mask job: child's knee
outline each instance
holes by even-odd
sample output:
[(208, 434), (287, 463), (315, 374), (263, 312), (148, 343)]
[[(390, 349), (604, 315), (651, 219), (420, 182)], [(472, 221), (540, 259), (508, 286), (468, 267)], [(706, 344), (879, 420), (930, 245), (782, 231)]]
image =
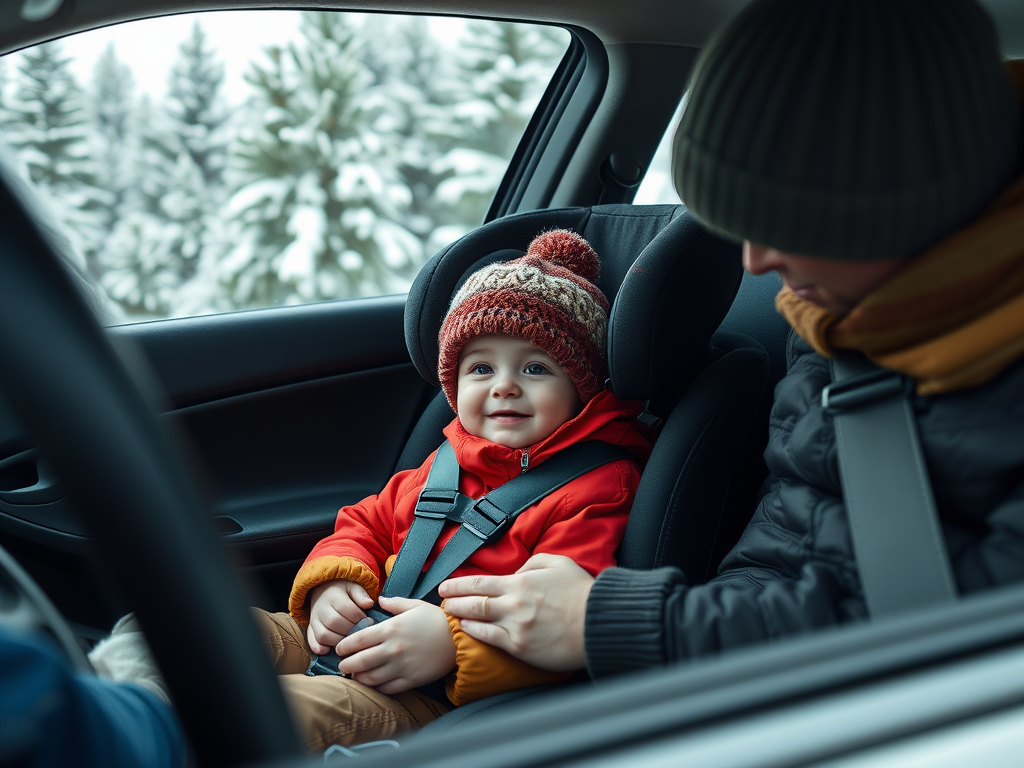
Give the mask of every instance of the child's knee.
[(306, 643), (303, 630), (286, 612), (272, 613), (259, 608), (254, 608), (253, 612), (262, 638), (276, 670), (281, 674), (299, 673), (304, 672), (313, 654)]
[(352, 746), (358, 744), (386, 739), (417, 729), (421, 724), (417, 716), (400, 701), (354, 681), (336, 676), (321, 676), (313, 677), (290, 673), (279, 678), (297, 728), (309, 752), (321, 753), (333, 745)]

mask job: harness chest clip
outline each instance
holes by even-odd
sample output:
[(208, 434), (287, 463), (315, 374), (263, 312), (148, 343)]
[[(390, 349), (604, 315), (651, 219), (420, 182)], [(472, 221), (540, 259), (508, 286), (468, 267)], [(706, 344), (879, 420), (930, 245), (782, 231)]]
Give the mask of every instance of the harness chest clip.
[(449, 518), (457, 505), (460, 495), (457, 490), (430, 489), (424, 488), (419, 497), (414, 512), (414, 516), (431, 519), (444, 519)]
[(509, 518), (508, 513), (503, 510), (485, 497), (475, 502), (463, 518), (463, 524), (468, 531), (486, 542), (493, 538), (497, 538), (507, 523)]

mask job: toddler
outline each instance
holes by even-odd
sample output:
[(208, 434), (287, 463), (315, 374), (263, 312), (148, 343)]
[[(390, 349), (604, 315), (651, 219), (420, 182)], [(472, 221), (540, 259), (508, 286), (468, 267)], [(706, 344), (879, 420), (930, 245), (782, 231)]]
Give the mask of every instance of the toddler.
[[(566, 555), (594, 576), (612, 564), (650, 447), (636, 418), (641, 404), (621, 401), (604, 388), (608, 302), (596, 285), (599, 257), (581, 236), (558, 229), (536, 237), (523, 258), (487, 266), (473, 274), (455, 296), (440, 330), (439, 381), (457, 416), (444, 430), (460, 467), (459, 492), (475, 500), (569, 446), (594, 439), (624, 447), (634, 459), (619, 459), (600, 466), (558, 488), (519, 515), (499, 539), (476, 550), (452, 575), (512, 575), (536, 552)], [(317, 544), (295, 578), (287, 614), (257, 613), (299, 728), (311, 751), (388, 738), (425, 724), (455, 706), (499, 692), (564, 678), (565, 674), (542, 671), (468, 636), (440, 607), (424, 600), (379, 597), (380, 589), (411, 526), (418, 497), (431, 469), (433, 453), (420, 468), (396, 473), (380, 493), (339, 511), (334, 533)], [(343, 676), (304, 674), (314, 656), (337, 652)], [(376, 600), (393, 618), (350, 634)], [(428, 567), (458, 526), (448, 525), (426, 559)], [(417, 688), (443, 679), (443, 692), (431, 696)]]

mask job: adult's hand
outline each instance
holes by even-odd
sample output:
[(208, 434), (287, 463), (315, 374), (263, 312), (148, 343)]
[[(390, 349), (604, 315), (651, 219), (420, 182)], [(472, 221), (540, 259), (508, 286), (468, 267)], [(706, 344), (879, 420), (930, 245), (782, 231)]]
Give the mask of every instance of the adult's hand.
[(461, 619), (462, 629), (472, 637), (505, 650), (513, 656), (537, 667), (552, 670), (573, 670), (585, 667), (584, 632), (586, 604), (595, 578), (569, 558), (557, 555), (537, 554), (530, 558), (515, 574), (507, 576), (472, 576), (455, 578), (442, 583), (439, 590), (446, 612)]

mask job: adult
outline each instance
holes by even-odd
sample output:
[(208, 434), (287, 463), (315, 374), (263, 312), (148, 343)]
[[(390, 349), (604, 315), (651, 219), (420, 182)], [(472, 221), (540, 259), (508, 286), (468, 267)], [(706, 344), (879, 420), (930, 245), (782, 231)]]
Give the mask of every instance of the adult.
[(912, 400), (953, 573), (961, 594), (1024, 579), (1024, 333), (1024, 192), (1021, 107), (1024, 70), (1003, 64), (992, 22), (973, 0), (755, 0), (709, 41), (696, 66), (688, 104), (674, 139), (674, 182), (688, 209), (711, 229), (743, 242), (744, 267), (755, 275), (775, 269), (785, 282), (776, 306), (793, 327), (786, 376), (777, 387), (765, 457), (772, 482), (740, 540), (709, 583), (690, 586), (675, 568), (644, 572), (610, 568), (593, 579), (564, 559), (537, 554), (516, 576), (455, 579), (442, 586), (448, 612), (462, 618), (464, 631), (539, 666), (560, 669), (587, 667), (593, 676), (638, 669), (866, 617), (839, 478), (833, 424), (820, 405), (820, 392), (831, 381), (827, 359), (838, 349), (858, 349), (883, 367), (909, 375), (917, 388)]

